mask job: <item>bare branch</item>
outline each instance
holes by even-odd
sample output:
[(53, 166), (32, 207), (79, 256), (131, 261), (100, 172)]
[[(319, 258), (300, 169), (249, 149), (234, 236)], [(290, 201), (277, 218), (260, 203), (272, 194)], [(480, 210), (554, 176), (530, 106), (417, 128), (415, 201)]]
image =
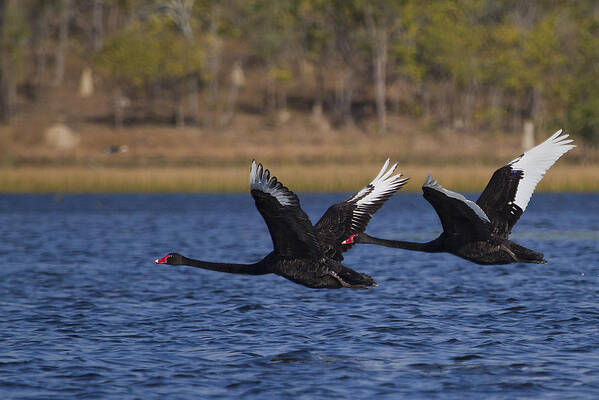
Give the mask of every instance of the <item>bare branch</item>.
[(165, 12), (175, 23), (187, 39), (192, 39), (193, 33), (191, 22), (192, 11), (195, 1), (196, 0), (169, 0), (165, 6)]

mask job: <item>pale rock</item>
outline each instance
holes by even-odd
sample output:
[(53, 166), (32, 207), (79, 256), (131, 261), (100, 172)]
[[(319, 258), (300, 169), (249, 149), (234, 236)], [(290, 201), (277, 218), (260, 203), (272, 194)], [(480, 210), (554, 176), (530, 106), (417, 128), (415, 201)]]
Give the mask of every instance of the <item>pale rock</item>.
[(44, 133), (45, 143), (50, 146), (60, 150), (69, 150), (74, 148), (78, 146), (80, 139), (79, 135), (76, 133), (66, 125), (62, 123), (56, 123), (48, 128)]

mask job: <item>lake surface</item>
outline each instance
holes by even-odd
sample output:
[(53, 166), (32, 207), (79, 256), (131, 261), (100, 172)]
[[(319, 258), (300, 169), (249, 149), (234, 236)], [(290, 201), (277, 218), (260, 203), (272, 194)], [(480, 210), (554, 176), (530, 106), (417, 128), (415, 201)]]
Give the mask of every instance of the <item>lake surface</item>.
[[(599, 194), (536, 194), (514, 230), (512, 239), (546, 255), (547, 265), (515, 264), (504, 266), (480, 266), (446, 254), (425, 254), (359, 244), (346, 254), (345, 265), (372, 275), (381, 286), (367, 290), (315, 290), (300, 286), (276, 275), (244, 276), (153, 264), (153, 260), (173, 250), (194, 258), (252, 263), (271, 251), (270, 235), (249, 195), (0, 195), (0, 255), (3, 261), (0, 288), (0, 399), (250, 398), (324, 398), (583, 399), (599, 399)], [(433, 209), (419, 194), (398, 194), (372, 219), (368, 233), (393, 239), (430, 240), (442, 230)], [(315, 222), (330, 204), (345, 199), (345, 194), (300, 194), (303, 208)]]

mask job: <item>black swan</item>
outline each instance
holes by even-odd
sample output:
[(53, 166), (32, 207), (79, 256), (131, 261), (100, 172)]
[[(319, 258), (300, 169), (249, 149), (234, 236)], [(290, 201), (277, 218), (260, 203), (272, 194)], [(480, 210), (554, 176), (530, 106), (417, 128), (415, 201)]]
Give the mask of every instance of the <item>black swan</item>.
[(313, 288), (365, 288), (378, 285), (371, 277), (348, 268), (341, 264), (343, 258), (342, 253), (349, 248), (340, 244), (342, 240), (352, 234), (363, 232), (372, 216), (408, 179), (402, 177), (401, 173), (392, 176), (397, 164), (388, 169), (389, 159), (372, 182), (347, 200), (331, 206), (314, 226), (301, 208), (298, 197), (286, 187), (254, 160), (251, 165), (250, 178), (250, 189), (257, 208), (264, 219), (271, 235), (274, 250), (263, 259), (253, 264), (216, 263), (191, 259), (176, 253), (170, 253), (154, 262), (158, 264), (183, 265), (223, 272), (256, 275), (274, 273), (297, 283)]
[(365, 243), (426, 252), (447, 252), (478, 264), (507, 264), (515, 262), (536, 263), (546, 264), (543, 254), (526, 248), (508, 240), (511, 230), (526, 208), (536, 186), (548, 169), (564, 154), (576, 146), (568, 144), (573, 140), (565, 140), (568, 136), (560, 130), (544, 142), (529, 150), (495, 172), (476, 203), (455, 192), (445, 189), (429, 174), (422, 188), (424, 198), (430, 202), (439, 216), (443, 229), (442, 234), (436, 239), (426, 243), (419, 243), (380, 239), (362, 233), (351, 236), (341, 244)]

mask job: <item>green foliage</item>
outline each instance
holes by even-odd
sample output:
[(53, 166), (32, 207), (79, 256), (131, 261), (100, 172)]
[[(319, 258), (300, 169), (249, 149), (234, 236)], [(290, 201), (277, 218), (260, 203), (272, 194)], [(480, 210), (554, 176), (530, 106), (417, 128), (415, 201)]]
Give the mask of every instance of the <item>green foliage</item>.
[(424, 63), (420, 62), (419, 57), (420, 49), (418, 42), (421, 27), (419, 22), (420, 2), (416, 0), (410, 0), (402, 3), (398, 10), (399, 21), (398, 22), (399, 35), (397, 35), (391, 45), (391, 54), (390, 58), (394, 60), (397, 66), (396, 68), (398, 72), (417, 83), (421, 83), (425, 76), (427, 69)]
[(464, 87), (470, 81), (479, 81), (482, 77), (481, 59), (480, 54), (485, 41), (485, 27), (478, 22), (482, 9), (482, 1), (440, 1), (427, 4), (421, 11), (425, 22), (422, 28), (419, 45), (421, 46), (422, 61), (429, 66), (427, 71), (434, 76), (445, 76), (454, 80), (458, 86)]
[[(210, 60), (211, 88), (216, 91), (218, 80), (229, 75), (232, 63), (241, 61), (246, 69), (254, 69), (271, 79), (253, 82), (259, 85), (284, 85), (286, 91), (301, 87), (302, 94), (328, 103), (324, 109), (335, 110), (345, 104), (337, 97), (352, 91), (366, 101), (373, 101), (373, 56), (377, 37), (388, 39), (385, 83), (408, 88), (407, 95), (387, 92), (389, 96), (401, 97), (402, 105), (395, 109), (414, 110), (440, 124), (452, 124), (460, 120), (472, 122), (471, 129), (519, 129), (523, 118), (532, 118), (539, 129), (562, 127), (585, 136), (589, 140), (599, 140), (599, 13), (596, 0), (531, 2), (479, 0), (439, 0), (424, 2), (417, 0), (196, 0), (186, 23), (194, 33), (186, 38), (173, 21), (173, 6), (178, 3), (153, 0), (103, 0), (105, 29), (112, 29), (95, 59), (95, 65), (108, 79), (123, 87), (142, 88), (155, 83), (178, 83), (189, 75), (204, 77), (204, 58)], [(24, 2), (11, 1), (5, 18), (3, 52), (12, 69), (26, 79), (29, 68), (20, 68), (32, 59), (51, 59), (60, 6), (69, 4), (73, 8), (69, 49), (88, 48), (84, 43), (93, 36), (87, 22), (92, 21), (90, 8), (75, 2), (33, 0)], [(48, 21), (47, 34), (42, 47), (32, 50), (30, 35), (42, 26), (41, 21)], [(351, 87), (341, 87), (345, 76), (350, 76)], [(307, 74), (298, 72), (315, 71), (313, 83)], [(299, 71), (306, 63), (315, 68)]]
[(590, 14), (589, 16), (576, 26), (576, 57), (571, 67), (570, 79), (566, 80), (568, 84), (566, 107), (566, 119), (574, 131), (584, 136), (587, 140), (597, 143), (599, 142), (599, 17), (598, 13)]
[[(526, 15), (526, 7), (519, 8), (519, 3), (505, 3), (501, 6), (488, 0), (441, 0), (433, 2), (406, 2), (398, 13), (402, 27), (402, 35), (396, 38), (392, 48), (394, 59), (398, 64), (397, 70), (417, 83), (450, 80), (458, 91), (471, 91), (474, 83), (481, 93), (489, 88), (503, 94), (502, 98), (512, 102), (509, 106), (516, 112), (524, 112), (523, 108), (530, 104), (529, 94), (535, 92), (535, 116), (539, 121), (577, 131), (589, 139), (599, 140), (599, 91), (597, 81), (599, 74), (599, 19), (596, 6), (589, 1), (578, 2), (574, 5), (557, 3), (536, 4), (536, 14)], [(488, 107), (475, 111), (481, 120), (488, 119), (505, 118), (506, 112)]]
[(24, 77), (26, 73), (24, 66), (28, 58), (27, 48), (30, 32), (23, 9), (10, 3), (6, 11), (3, 39), (3, 43), (0, 44), (3, 52), (6, 55), (14, 73), (16, 74), (15, 78), (19, 79)]
[(294, 29), (294, 2), (291, 0), (254, 0), (247, 2), (248, 9), (247, 10), (248, 16), (246, 20), (246, 37), (252, 53), (255, 57), (269, 65), (284, 65), (289, 58), (293, 55), (290, 52), (293, 44), (297, 43), (296, 33)]
[(284, 84), (290, 82), (292, 79), (292, 72), (288, 69), (286, 68), (275, 67), (271, 68), (270, 73), (276, 82)]
[(122, 83), (129, 84), (139, 88), (150, 83), (162, 80), (170, 81), (179, 79), (189, 75), (201, 73), (203, 65), (203, 55), (201, 47), (194, 42), (187, 39), (175, 29), (169, 17), (154, 15), (147, 20), (134, 23), (118, 33), (107, 41), (97, 57), (97, 66), (104, 71), (112, 78)]

